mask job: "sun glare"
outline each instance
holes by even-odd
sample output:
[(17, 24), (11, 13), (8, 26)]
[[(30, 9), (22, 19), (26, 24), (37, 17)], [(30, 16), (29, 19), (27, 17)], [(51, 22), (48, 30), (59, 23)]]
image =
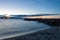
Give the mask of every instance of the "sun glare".
[(6, 15), (4, 14), (12, 15), (23, 14), (23, 15), (26, 14), (31, 14), (29, 12), (20, 10), (13, 10), (15, 9), (11, 10), (13, 9), (8, 10), (4, 9), (6, 10), (3, 9), (0, 9), (0, 15)]

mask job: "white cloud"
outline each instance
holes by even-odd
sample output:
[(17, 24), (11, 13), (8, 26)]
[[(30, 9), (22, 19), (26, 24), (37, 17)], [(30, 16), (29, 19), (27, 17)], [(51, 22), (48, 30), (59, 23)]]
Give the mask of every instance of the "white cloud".
[(19, 10), (9, 9), (0, 9), (0, 15), (9, 14), (28, 14), (30, 12), (26, 11)]

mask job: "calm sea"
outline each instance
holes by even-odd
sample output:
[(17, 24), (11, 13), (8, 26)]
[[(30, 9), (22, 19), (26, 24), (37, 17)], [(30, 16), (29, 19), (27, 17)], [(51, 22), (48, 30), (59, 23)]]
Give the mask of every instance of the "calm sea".
[(21, 19), (0, 19), (0, 39), (8, 38), (12, 37), (19, 36), (31, 33), (42, 30), (49, 29), (51, 27), (42, 23), (40, 23), (33, 21), (25, 21)]

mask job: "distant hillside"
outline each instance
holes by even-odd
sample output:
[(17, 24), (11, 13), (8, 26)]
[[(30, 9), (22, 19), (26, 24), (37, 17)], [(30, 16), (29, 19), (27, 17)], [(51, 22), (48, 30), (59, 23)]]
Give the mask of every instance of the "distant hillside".
[[(10, 19), (22, 19), (24, 17), (29, 16), (31, 15), (12, 15), (11, 14)], [(3, 19), (3, 15), (0, 15), (0, 19)]]
[(35, 14), (32, 16), (41, 16), (52, 15), (60, 15), (60, 14)]
[[(22, 19), (23, 17), (32, 16), (41, 16), (52, 15), (59, 15), (57, 14), (36, 14), (32, 15), (11, 15), (10, 19)], [(0, 19), (3, 19), (3, 15), (0, 15)]]

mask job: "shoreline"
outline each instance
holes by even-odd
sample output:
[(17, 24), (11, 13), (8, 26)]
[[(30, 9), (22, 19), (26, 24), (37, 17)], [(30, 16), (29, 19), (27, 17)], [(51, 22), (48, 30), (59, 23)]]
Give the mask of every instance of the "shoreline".
[(52, 28), (40, 31), (29, 34), (24, 35), (11, 38), (5, 39), (3, 40), (60, 40), (59, 36), (60, 38), (60, 27), (52, 27)]
[(38, 19), (39, 18), (35, 19), (30, 18), (26, 18), (23, 20), (30, 21), (39, 21), (37, 22), (47, 24), (55, 26), (60, 26), (60, 19), (40, 19), (42, 18)]

